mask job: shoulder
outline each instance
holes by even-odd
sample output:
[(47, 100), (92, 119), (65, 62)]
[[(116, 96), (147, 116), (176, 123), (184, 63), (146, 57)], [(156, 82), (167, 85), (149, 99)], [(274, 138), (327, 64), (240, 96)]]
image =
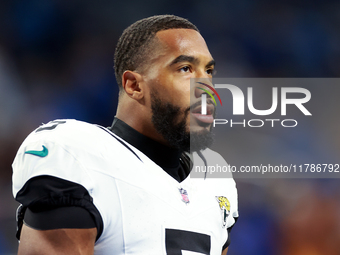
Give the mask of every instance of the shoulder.
[(193, 158), (194, 164), (193, 173), (197, 175), (198, 176), (203, 174), (205, 177), (209, 178), (213, 178), (232, 179), (233, 177), (231, 169), (229, 165), (226, 161), (219, 153), (208, 148), (202, 151), (196, 152), (193, 154)]
[(231, 169), (229, 165), (221, 155), (217, 152), (210, 149), (205, 149), (207, 150), (202, 151), (202, 155), (206, 158), (208, 169), (207, 168), (208, 174), (208, 179), (211, 185), (221, 191), (221, 194), (225, 194), (225, 196), (221, 196), (221, 198), (227, 198), (229, 204), (233, 215), (233, 217), (238, 217), (238, 194), (235, 179), (234, 181)]
[(226, 160), (217, 152), (208, 148), (202, 151), (202, 155), (206, 158), (208, 164), (217, 164), (215, 163), (227, 164)]
[(69, 119), (61, 119), (52, 121), (48, 123), (42, 125), (32, 132), (28, 136), (22, 144), (25, 145), (37, 141), (45, 140), (59, 142), (59, 143), (68, 144), (72, 143), (74, 141), (80, 142), (86, 138), (86, 143), (92, 140), (95, 140), (94, 137), (100, 135), (103, 131), (95, 125), (80, 121)]
[(217, 152), (210, 149), (206, 149), (193, 155), (193, 168), (191, 174), (191, 178), (195, 178), (199, 179), (204, 180), (204, 185), (206, 188), (206, 193), (216, 197), (216, 199), (226, 199), (230, 206), (233, 217), (238, 217), (238, 194), (236, 184), (233, 178), (232, 173), (228, 164), (222, 156)]
[(39, 175), (50, 175), (68, 180), (74, 182), (83, 183), (92, 182), (94, 171), (106, 175), (118, 174), (117, 169), (121, 168), (128, 163), (134, 168), (140, 161), (135, 151), (120, 138), (105, 128), (92, 124), (80, 121), (68, 120), (55, 120), (41, 126), (29, 134), (18, 150), (12, 165), (13, 171), (13, 181), (15, 190), (19, 190), (26, 180)]
[(105, 162), (101, 160), (103, 153), (106, 153), (106, 148), (111, 144), (114, 150), (118, 150), (119, 142), (115, 143), (116, 139), (114, 139), (104, 130), (96, 125), (74, 120), (55, 120), (41, 126), (32, 132), (25, 140), (20, 147), (16, 155), (12, 165), (13, 171), (13, 192), (16, 193), (25, 183), (28, 179), (41, 175), (48, 175), (79, 183), (89, 187), (92, 181), (88, 173), (92, 166), (96, 166), (101, 167)]
[(81, 121), (69, 119), (58, 119), (42, 125), (28, 135), (20, 147), (17, 153), (17, 156), (31, 150), (40, 150), (44, 145), (51, 153), (53, 148), (55, 152), (63, 150), (75, 156), (79, 153), (84, 152), (92, 155), (97, 154), (101, 154), (101, 152), (107, 150), (108, 145), (109, 147), (114, 148), (118, 146), (117, 150), (119, 150), (119, 143), (117, 139), (113, 139), (114, 135), (105, 128), (92, 124)]

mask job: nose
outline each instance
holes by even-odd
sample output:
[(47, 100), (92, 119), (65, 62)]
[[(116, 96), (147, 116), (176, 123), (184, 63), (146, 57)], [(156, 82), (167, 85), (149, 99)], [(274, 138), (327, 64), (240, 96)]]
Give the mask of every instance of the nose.
[(194, 83), (195, 85), (195, 96), (196, 98), (200, 98), (202, 95), (203, 94), (207, 94), (211, 97), (214, 97), (215, 95), (212, 82), (211, 83), (211, 79), (195, 79)]

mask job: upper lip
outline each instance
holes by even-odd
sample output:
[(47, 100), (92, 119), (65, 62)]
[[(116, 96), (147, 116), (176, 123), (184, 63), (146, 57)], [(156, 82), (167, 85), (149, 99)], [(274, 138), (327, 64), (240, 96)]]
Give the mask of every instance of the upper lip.
[[(215, 111), (215, 106), (212, 104), (211, 103), (207, 103), (207, 115), (213, 115), (214, 111)], [(201, 113), (201, 105), (198, 105), (198, 106), (194, 108), (191, 112), (194, 113)]]

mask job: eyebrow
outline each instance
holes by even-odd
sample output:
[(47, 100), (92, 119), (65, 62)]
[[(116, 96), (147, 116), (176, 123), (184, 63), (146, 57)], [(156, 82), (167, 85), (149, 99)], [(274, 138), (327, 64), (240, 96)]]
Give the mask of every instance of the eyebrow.
[(199, 61), (198, 59), (192, 56), (184, 55), (180, 55), (171, 62), (170, 65), (171, 66), (178, 63), (183, 62), (198, 63)]
[[(171, 62), (170, 65), (171, 66), (175, 64), (183, 62), (187, 62), (195, 64), (198, 64), (200, 62), (198, 58), (192, 56), (184, 55), (180, 55)], [(210, 67), (215, 65), (215, 60), (211, 60), (206, 66), (206, 67)]]
[(211, 60), (206, 66), (207, 67), (215, 66), (216, 64), (215, 60)]

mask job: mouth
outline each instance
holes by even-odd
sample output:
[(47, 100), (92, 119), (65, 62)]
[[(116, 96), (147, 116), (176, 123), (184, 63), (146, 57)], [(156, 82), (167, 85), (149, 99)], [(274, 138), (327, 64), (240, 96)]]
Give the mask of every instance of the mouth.
[(193, 116), (198, 122), (205, 123), (209, 123), (209, 124), (213, 123), (214, 119), (214, 115), (215, 109), (214, 105), (210, 104), (207, 104), (207, 112), (206, 114), (202, 114), (202, 112), (201, 105), (198, 106), (194, 108), (191, 112)]

